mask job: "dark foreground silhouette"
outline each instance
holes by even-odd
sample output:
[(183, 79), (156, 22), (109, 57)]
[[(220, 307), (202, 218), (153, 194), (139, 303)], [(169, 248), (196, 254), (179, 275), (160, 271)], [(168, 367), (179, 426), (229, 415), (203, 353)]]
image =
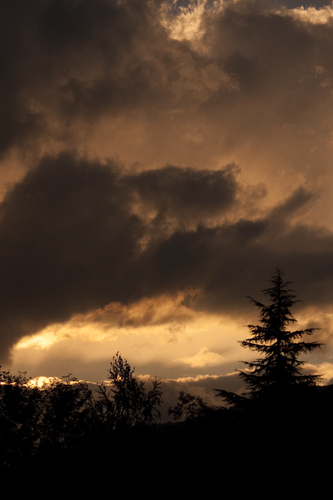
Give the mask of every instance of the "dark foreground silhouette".
[(260, 352), (261, 357), (248, 365), (248, 369), (239, 373), (248, 386), (248, 393), (240, 395), (217, 389), (217, 396), (224, 400), (225, 406), (208, 406), (201, 397), (181, 392), (176, 405), (168, 410), (173, 422), (160, 424), (161, 384), (155, 379), (149, 389), (135, 378), (134, 371), (118, 352), (113, 359), (108, 372), (109, 385), (98, 385), (97, 394), (93, 394), (86, 382), (79, 381), (70, 375), (39, 387), (29, 385), (29, 380), (23, 372), (13, 376), (9, 371), (0, 371), (0, 451), (2, 476), (13, 481), (18, 477), (39, 475), (53, 481), (57, 477), (57, 484), (66, 482), (86, 486), (96, 484), (96, 478), (125, 473), (133, 481), (142, 481), (142, 475), (164, 473), (170, 477), (184, 473), (184, 466), (196, 468), (205, 476), (228, 478), (230, 472), (254, 478), (257, 470), (269, 473), (283, 468), (294, 472), (302, 463), (302, 470), (315, 459), (330, 449), (333, 443), (333, 386), (318, 386), (318, 376), (303, 374), (298, 354), (321, 347), (317, 342), (307, 343), (300, 339), (305, 335), (311, 335), (315, 329), (290, 332), (286, 326), (296, 321), (289, 310), (295, 302), (295, 297), (282, 278), (282, 273), (279, 269), (271, 280), (271, 287), (264, 291), (271, 301), (267, 307), (251, 298), (260, 311), (260, 325), (249, 325), (252, 336), (241, 345)]
[(315, 386), (306, 391), (296, 387), (292, 399), (290, 395), (276, 403), (247, 399), (248, 405), (225, 407), (208, 405), (200, 398), (181, 392), (177, 405), (169, 411), (175, 422), (160, 423), (158, 419), (158, 403), (161, 393), (159, 386), (149, 394), (142, 385), (134, 383), (130, 393), (125, 386), (115, 395), (119, 398), (115, 404), (103, 389), (102, 399), (95, 398), (85, 382), (78, 382), (69, 377), (41, 389), (26, 387), (24, 375), (14, 377), (2, 371), (2, 378), (6, 380), (0, 387), (1, 408), (0, 445), (2, 477), (15, 481), (19, 477), (33, 478), (37, 473), (58, 485), (64, 483), (84, 487), (95, 485), (97, 478), (128, 474), (132, 481), (141, 481), (146, 475), (167, 474), (170, 481), (178, 475), (183, 476), (185, 467), (198, 468), (202, 477), (234, 473), (251, 475), (255, 467), (263, 469), (279, 462), (283, 455), (283, 467), (293, 471), (301, 456), (305, 464), (325, 455), (333, 443), (332, 423), (333, 419), (333, 386)]

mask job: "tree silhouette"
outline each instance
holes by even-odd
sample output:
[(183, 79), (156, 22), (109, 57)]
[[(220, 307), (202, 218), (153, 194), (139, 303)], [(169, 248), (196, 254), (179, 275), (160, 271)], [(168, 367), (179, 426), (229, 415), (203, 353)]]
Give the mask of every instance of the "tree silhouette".
[(43, 397), (43, 406), (40, 421), (41, 443), (45, 446), (52, 446), (53, 449), (60, 448), (68, 449), (76, 447), (84, 438), (90, 427), (95, 416), (93, 405), (94, 404), (92, 392), (88, 387), (87, 383), (79, 380), (71, 374), (69, 374), (61, 379), (56, 378), (44, 384), (40, 391)]
[(99, 385), (98, 390), (100, 398), (97, 404), (99, 411), (107, 426), (111, 430), (142, 425), (149, 425), (155, 423), (160, 417), (160, 413), (158, 408), (161, 402), (161, 397), (160, 382), (155, 378), (152, 382), (153, 386), (152, 390), (146, 392), (144, 382), (138, 380), (133, 376), (134, 371), (128, 363), (118, 352), (114, 357), (108, 372), (108, 378), (111, 382), (111, 388), (103, 384)]
[(204, 401), (202, 397), (193, 395), (184, 391), (180, 391), (177, 404), (175, 406), (168, 409), (168, 414), (173, 417), (174, 421), (187, 420), (192, 420), (199, 417), (205, 416), (210, 408)]
[(35, 388), (28, 387), (29, 378), (27, 377), (25, 372), (19, 372), (18, 375), (12, 375), (8, 370), (1, 370), (0, 366), (0, 466), (10, 467), (11, 466), (15, 467), (20, 461), (24, 460), (34, 452), (36, 444), (39, 440), (39, 428), (38, 428), (40, 413), (40, 392)]
[(296, 321), (291, 312), (292, 307), (297, 301), (293, 291), (289, 288), (290, 282), (283, 282), (283, 272), (278, 268), (270, 280), (271, 286), (262, 292), (270, 298), (270, 305), (265, 305), (249, 296), (249, 300), (260, 310), (260, 323), (256, 325), (247, 325), (253, 335), (249, 338), (240, 342), (242, 346), (258, 352), (263, 356), (253, 362), (244, 361), (247, 366), (248, 370), (239, 370), (239, 375), (245, 382), (249, 390), (242, 396), (223, 390), (217, 390), (219, 396), (232, 406), (236, 406), (245, 402), (244, 397), (249, 396), (251, 400), (272, 401), (279, 402), (288, 395), (295, 392), (295, 388), (300, 390), (315, 386), (320, 379), (320, 375), (306, 375), (302, 373), (302, 367), (305, 362), (298, 359), (300, 353), (309, 352), (321, 346), (319, 342), (306, 342), (299, 340), (305, 335), (311, 335), (317, 328), (310, 328), (302, 330), (291, 331), (287, 328), (289, 324), (294, 324)]

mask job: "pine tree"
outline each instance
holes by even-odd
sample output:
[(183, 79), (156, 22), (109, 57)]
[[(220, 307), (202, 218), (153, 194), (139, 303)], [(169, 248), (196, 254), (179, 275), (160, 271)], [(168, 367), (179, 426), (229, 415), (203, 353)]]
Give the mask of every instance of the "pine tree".
[(230, 404), (234, 406), (244, 401), (244, 397), (264, 401), (274, 401), (279, 402), (282, 398), (286, 398), (295, 388), (302, 389), (316, 386), (320, 379), (320, 375), (303, 375), (302, 368), (305, 362), (298, 359), (301, 353), (310, 352), (321, 346), (319, 342), (305, 342), (301, 340), (304, 335), (311, 335), (317, 328), (311, 328), (300, 330), (290, 331), (287, 326), (296, 322), (291, 312), (292, 307), (297, 301), (293, 291), (289, 288), (290, 282), (283, 282), (283, 272), (278, 268), (270, 281), (271, 286), (262, 292), (270, 298), (270, 305), (265, 305), (249, 296), (249, 300), (260, 310), (260, 325), (247, 325), (253, 335), (249, 338), (240, 342), (243, 347), (259, 352), (262, 356), (257, 360), (244, 362), (247, 366), (248, 370), (239, 370), (239, 375), (245, 382), (249, 390), (243, 397), (227, 391), (217, 390), (218, 395)]

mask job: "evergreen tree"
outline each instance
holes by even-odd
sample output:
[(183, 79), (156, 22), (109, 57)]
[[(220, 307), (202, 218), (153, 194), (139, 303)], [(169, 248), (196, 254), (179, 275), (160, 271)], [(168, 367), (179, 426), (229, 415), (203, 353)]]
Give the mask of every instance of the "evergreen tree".
[[(323, 345), (317, 342), (305, 342), (301, 340), (304, 335), (311, 335), (317, 328), (311, 328), (300, 330), (290, 331), (287, 326), (296, 322), (291, 312), (291, 308), (297, 301), (293, 291), (289, 288), (290, 282), (283, 282), (282, 270), (278, 269), (270, 280), (271, 286), (262, 292), (270, 298), (270, 305), (265, 305), (249, 296), (250, 301), (260, 310), (260, 321), (258, 325), (247, 325), (253, 335), (249, 338), (240, 342), (242, 346), (258, 352), (262, 355), (259, 359), (250, 362), (246, 361), (247, 370), (239, 370), (239, 375), (245, 382), (249, 390), (244, 396), (250, 396), (250, 398), (265, 401), (278, 401), (283, 397), (287, 397), (295, 388), (302, 389), (316, 386), (321, 376), (316, 375), (303, 375), (302, 368), (304, 361), (297, 359), (301, 353), (310, 352)], [(222, 390), (217, 390), (218, 395), (230, 404), (234, 406), (244, 401), (244, 397)]]

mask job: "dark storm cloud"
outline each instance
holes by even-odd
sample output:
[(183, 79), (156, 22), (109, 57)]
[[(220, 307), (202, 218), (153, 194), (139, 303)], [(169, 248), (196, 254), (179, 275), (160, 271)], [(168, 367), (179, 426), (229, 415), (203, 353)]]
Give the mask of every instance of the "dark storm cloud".
[[(198, 226), (192, 230), (182, 230), (175, 228), (173, 233), (159, 229), (155, 219), (156, 233), (155, 238), (148, 237), (151, 223), (134, 213), (139, 196), (144, 202), (164, 205), (166, 199), (177, 207), (178, 228), (187, 210), (193, 210), (192, 196), (183, 195), (181, 204), (178, 199), (189, 184), (195, 192), (197, 184), (201, 185), (196, 194), (197, 204), (207, 211), (227, 213), (237, 205), (237, 190), (236, 171), (228, 167), (219, 171), (202, 170), (198, 173), (189, 168), (166, 167), (148, 174), (124, 175), (113, 161), (105, 165), (78, 158), (70, 154), (62, 154), (57, 157), (46, 157), (8, 192), (1, 206), (0, 241), (0, 275), (1, 285), (0, 315), (2, 358), (6, 357), (11, 346), (24, 335), (33, 333), (54, 322), (64, 322), (76, 314), (90, 311), (115, 301), (127, 304), (134, 300), (196, 288), (203, 292), (190, 306), (217, 312), (238, 312), (244, 307), (244, 296), (252, 292), (254, 286), (264, 283), (276, 266), (281, 266), (305, 287), (301, 296), (310, 304), (329, 302), (331, 295), (325, 284), (333, 279), (329, 270), (333, 252), (333, 236), (329, 233), (290, 223), (294, 212), (307, 201), (307, 195), (298, 191), (288, 200), (262, 219), (220, 223), (212, 227), (206, 226), (196, 208), (192, 216), (198, 217)], [(154, 185), (159, 197), (153, 196)]]
[[(88, 311), (114, 301), (126, 303), (142, 296), (141, 285), (148, 270), (151, 249), (143, 251), (141, 243), (149, 228), (132, 210), (138, 197), (149, 198), (155, 184), (160, 197), (160, 205), (166, 199), (176, 204), (180, 221), (186, 210), (193, 210), (191, 199), (180, 204), (179, 195), (186, 190), (187, 181), (192, 187), (200, 183), (201, 189), (196, 196), (198, 206), (216, 214), (218, 206), (222, 212), (234, 202), (236, 187), (236, 181), (230, 169), (213, 172), (204, 171), (197, 173), (192, 170), (169, 167), (161, 170), (161, 180), (167, 175), (174, 180), (164, 185), (160, 182), (158, 171), (152, 173), (149, 188), (142, 190), (142, 175), (126, 177), (120, 175), (118, 166), (111, 162), (106, 165), (78, 159), (70, 154), (62, 154), (57, 158), (46, 157), (19, 183), (8, 192), (1, 206), (0, 245), (1, 304), (0, 308), (3, 346), (4, 350), (23, 335), (35, 331), (52, 322), (68, 320), (74, 313)], [(216, 200), (216, 192), (220, 190), (220, 199)]]
[(330, 168), (329, 151), (330, 135), (332, 131), (330, 113), (332, 103), (333, 49), (332, 22), (312, 24), (285, 10), (278, 11), (268, 2), (227, 2), (221, 12), (217, 14), (207, 10), (203, 19), (203, 42), (213, 60), (238, 83), (238, 91), (231, 93), (217, 91), (201, 107), (219, 129), (222, 147), (238, 156), (237, 148), (242, 149), (246, 146), (250, 148), (250, 157), (235, 160), (242, 163), (251, 160), (251, 155), (267, 155), (271, 164), (264, 167), (273, 177), (275, 168), (283, 168), (287, 163), (289, 172), (308, 167), (307, 175), (313, 176)]
[(173, 166), (169, 166), (161, 168), (142, 172), (134, 176), (127, 176), (125, 182), (133, 187), (143, 202), (146, 208), (155, 209), (159, 215), (161, 211), (167, 216), (174, 216), (181, 222), (182, 218), (196, 221), (221, 214), (233, 204), (238, 188), (235, 176), (238, 169), (234, 166), (229, 166), (221, 170), (196, 170), (189, 167), (181, 169)]
[(0, 2), (0, 65), (2, 77), (0, 87), (0, 151), (4, 152), (16, 144), (28, 147), (27, 140), (34, 137), (34, 141), (47, 130), (52, 135), (53, 120), (62, 119), (63, 134), (67, 125), (79, 115), (88, 120), (105, 113), (106, 109), (115, 114), (120, 109), (140, 105), (149, 96), (153, 100), (160, 87), (161, 74), (155, 56), (143, 53), (159, 37), (165, 41), (166, 37), (157, 21), (155, 8), (160, 2), (97, 0), (93, 3), (85, 0), (33, 0), (28, 4), (23, 0), (12, 2)]
[(266, 217), (253, 220), (242, 219), (234, 223), (226, 222), (215, 227), (198, 226), (195, 231), (177, 231), (159, 245), (151, 259), (148, 280), (150, 289), (160, 293), (167, 290), (174, 292), (180, 287), (186, 289), (187, 287), (202, 288), (204, 293), (199, 296), (194, 306), (200, 309), (239, 315), (246, 305), (244, 297), (262, 289), (267, 280), (273, 273), (276, 267), (281, 267), (292, 280), (296, 282), (300, 294), (306, 305), (326, 305), (331, 303), (330, 283), (333, 277), (330, 261), (333, 256), (333, 235), (324, 229), (312, 227), (293, 222), (293, 216), (297, 214), (300, 198), (306, 199), (311, 196), (297, 191), (288, 200), (272, 210)]
[[(95, 137), (99, 137), (99, 122), (102, 118), (111, 122), (121, 116), (125, 124), (118, 141), (109, 132), (97, 153), (103, 155), (130, 155), (130, 161), (140, 161), (147, 155), (153, 164), (192, 164), (196, 157), (212, 159), (230, 155), (224, 163), (234, 161), (244, 163), (244, 159), (236, 157), (249, 142), (257, 152), (275, 151), (271, 166), (265, 166), (268, 171), (287, 158), (292, 168), (303, 168), (308, 162), (312, 168), (326, 170), (330, 156), (327, 147), (331, 131), (330, 106), (332, 102), (333, 54), (332, 24), (312, 24), (277, 10), (274, 3), (241, 1), (227, 2), (219, 12), (210, 7), (206, 9), (201, 26), (204, 36), (198, 44), (173, 39), (160, 21), (162, 2), (99, 0), (30, 0), (17, 0), (13, 2), (0, 2), (0, 64), (2, 76), (0, 86), (0, 152), (4, 153), (16, 145), (24, 152), (34, 149), (51, 147), (48, 141), (56, 141), (62, 148), (74, 145), (89, 152)], [(117, 151), (106, 150), (109, 141), (114, 141)]]
[[(15, 146), (27, 151), (32, 148), (45, 147), (45, 140), (55, 140), (68, 147), (74, 139), (76, 146), (82, 146), (78, 135), (88, 133), (101, 117), (113, 121), (119, 116), (142, 119), (169, 119), (172, 113), (182, 113), (211, 94), (210, 74), (203, 74), (211, 64), (210, 58), (198, 55), (189, 44), (170, 39), (168, 31), (160, 23), (161, 1), (143, 2), (139, 0), (97, 0), (93, 3), (86, 0), (33, 0), (28, 4), (23, 0), (12, 2), (0, 2), (0, 65), (2, 77), (0, 87), (0, 153), (4, 154)], [(229, 87), (228, 77), (225, 81), (215, 82), (212, 87)]]
[(4, 264), (1, 269), (1, 322), (3, 326), (2, 338), (6, 348), (12, 340), (54, 321), (69, 319), (74, 310), (84, 311), (104, 304), (110, 300), (126, 300), (131, 292), (133, 276), (129, 275), (137, 250), (138, 241), (144, 232), (140, 220), (131, 213), (127, 198), (118, 191), (118, 174), (110, 168), (78, 161), (67, 155), (61, 155), (58, 159), (44, 158), (37, 169), (32, 171), (8, 193), (1, 207), (1, 259)]
[(46, 48), (46, 57), (50, 58), (64, 82), (59, 83), (59, 76), (52, 71), (50, 76), (57, 88), (57, 98), (64, 115), (71, 119), (76, 115), (82, 115), (89, 120), (103, 114), (107, 111), (113, 113), (147, 104), (148, 97), (153, 101), (162, 97), (155, 95), (164, 91), (161, 85), (164, 71), (163, 66), (159, 64), (152, 48), (155, 44), (161, 48), (166, 40), (166, 34), (157, 21), (156, 10), (160, 2), (156, 0), (152, 2), (103, 0), (92, 3), (88, 1), (55, 0), (50, 3), (48, 8), (44, 10), (40, 24), (40, 37)]

